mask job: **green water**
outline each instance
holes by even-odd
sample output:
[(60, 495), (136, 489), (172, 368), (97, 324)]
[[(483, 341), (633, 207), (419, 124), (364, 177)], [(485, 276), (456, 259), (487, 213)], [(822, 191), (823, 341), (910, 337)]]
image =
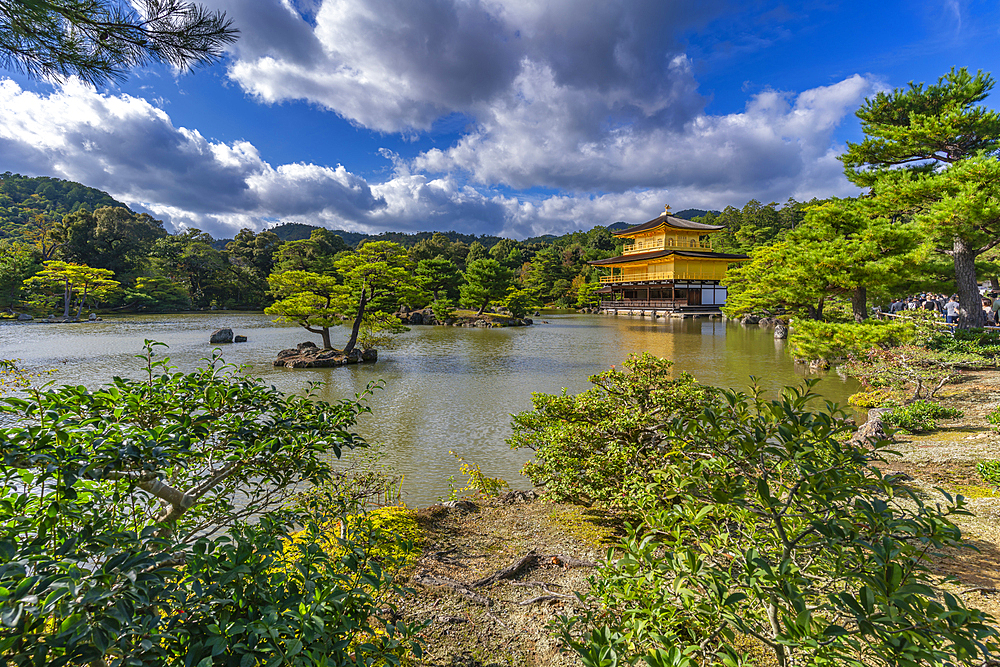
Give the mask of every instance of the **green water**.
[[(800, 382), (806, 374), (790, 360), (785, 341), (773, 339), (771, 331), (717, 320), (653, 320), (638, 317), (565, 314), (542, 315), (547, 324), (511, 329), (477, 329), (442, 327), (414, 327), (390, 350), (382, 350), (378, 364), (325, 369), (275, 369), (270, 364), (279, 350), (316, 338), (296, 327), (276, 326), (264, 314), (214, 313), (184, 315), (121, 316), (98, 323), (0, 325), (0, 358), (19, 358), (28, 369), (54, 368), (54, 382), (95, 386), (116, 375), (140, 377), (138, 354), (146, 338), (168, 343), (172, 363), (184, 370), (194, 368), (213, 348), (207, 341), (212, 330), (227, 325), (250, 339), (247, 343), (224, 346), (226, 361), (251, 365), (254, 373), (286, 392), (302, 392), (310, 381), (327, 383), (319, 395), (330, 400), (354, 396), (372, 380), (383, 379), (386, 387), (371, 399), (372, 414), (364, 416), (359, 431), (371, 441), (383, 442), (389, 463), (404, 476), (405, 501), (421, 507), (449, 493), (448, 476), (458, 476), (459, 463), (449, 450), (480, 466), (487, 475), (505, 477), (516, 489), (530, 486), (518, 473), (529, 453), (510, 450), (503, 440), (509, 435), (510, 414), (529, 409), (531, 392), (581, 391), (589, 387), (588, 376), (621, 363), (630, 352), (648, 351), (675, 361), (677, 367), (712, 385), (747, 388), (751, 374), (769, 392)], [(827, 398), (845, 405), (856, 385), (833, 374), (826, 374), (816, 389)], [(333, 339), (346, 339), (348, 331), (342, 328)]]

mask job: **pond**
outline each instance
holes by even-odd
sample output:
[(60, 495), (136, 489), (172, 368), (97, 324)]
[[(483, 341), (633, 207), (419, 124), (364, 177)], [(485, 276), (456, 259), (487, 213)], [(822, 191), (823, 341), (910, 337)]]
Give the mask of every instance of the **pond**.
[[(504, 477), (515, 489), (531, 486), (518, 472), (530, 453), (510, 450), (504, 441), (510, 434), (510, 415), (531, 408), (531, 392), (557, 393), (566, 387), (573, 394), (589, 387), (588, 376), (622, 363), (629, 353), (647, 351), (670, 359), (704, 383), (718, 386), (747, 388), (753, 375), (772, 396), (783, 386), (800, 383), (806, 375), (789, 357), (786, 341), (773, 339), (771, 330), (718, 320), (698, 319), (653, 320), (641, 317), (544, 313), (535, 326), (499, 329), (415, 327), (398, 338), (393, 349), (380, 351), (379, 363), (328, 369), (273, 369), (272, 362), (279, 350), (319, 338), (293, 326), (275, 325), (268, 316), (252, 313), (213, 312), (209, 313), (107, 317), (98, 323), (0, 325), (0, 358), (17, 358), (29, 370), (54, 369), (51, 379), (58, 383), (96, 386), (116, 375), (141, 378), (138, 358), (145, 338), (167, 343), (172, 364), (188, 371), (213, 352), (208, 337), (214, 329), (227, 326), (248, 337), (248, 342), (223, 346), (227, 362), (251, 365), (253, 373), (286, 392), (304, 392), (309, 382), (326, 382), (319, 395), (329, 401), (352, 397), (372, 381), (382, 379), (386, 385), (370, 399), (372, 414), (363, 416), (358, 431), (371, 442), (382, 442), (388, 463), (404, 477), (404, 500), (413, 507), (430, 504), (449, 493), (449, 476), (459, 477), (460, 462), (450, 452), (480, 466), (486, 475)], [(816, 391), (842, 405), (857, 386), (831, 373), (822, 375)], [(347, 329), (334, 330), (334, 340), (347, 339)]]

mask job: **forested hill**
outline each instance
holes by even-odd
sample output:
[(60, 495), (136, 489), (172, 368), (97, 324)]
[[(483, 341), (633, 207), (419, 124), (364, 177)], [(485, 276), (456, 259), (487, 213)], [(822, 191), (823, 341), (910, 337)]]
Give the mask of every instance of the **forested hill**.
[[(382, 240), (395, 242), (406, 247), (410, 247), (424, 240), (432, 238), (436, 232), (417, 232), (413, 233), (397, 232), (384, 232), (378, 235), (374, 235), (338, 230), (332, 230), (334, 234), (340, 236), (349, 246), (356, 247), (361, 241)], [(317, 226), (298, 223), (285, 223), (268, 229), (282, 241), (291, 241), (308, 239), (314, 229), (320, 228)], [(488, 249), (500, 241), (502, 237), (485, 235), (478, 236), (450, 231), (441, 233), (453, 242), (461, 242), (469, 245), (477, 241)]]
[[(441, 233), (453, 242), (460, 242), (470, 245), (477, 241), (487, 249), (491, 248), (502, 240), (500, 236), (484, 235), (478, 236), (451, 231), (445, 232), (418, 232), (414, 233), (396, 232), (386, 232), (374, 235), (333, 229), (334, 234), (340, 236), (349, 246), (356, 247), (361, 241), (386, 240), (395, 242), (406, 247), (411, 247), (422, 241), (430, 239), (437, 233)], [(312, 233), (318, 226), (299, 223), (285, 223), (268, 229), (282, 241), (291, 241), (308, 239)], [(523, 243), (553, 243), (582, 232), (582, 230), (558, 236), (550, 234), (525, 239)], [(697, 209), (686, 209), (673, 215), (685, 219), (691, 219), (711, 214), (718, 216), (722, 212)], [(646, 222), (644, 220), (630, 222), (618, 221), (606, 227), (613, 232)], [(222, 239), (215, 243), (221, 250), (231, 239)]]
[(75, 212), (84, 207), (92, 211), (105, 206), (129, 208), (105, 192), (75, 182), (49, 177), (29, 177), (9, 172), (0, 173), (0, 238), (17, 238), (21, 236), (21, 227), (39, 213), (52, 220), (60, 220), (64, 215)]

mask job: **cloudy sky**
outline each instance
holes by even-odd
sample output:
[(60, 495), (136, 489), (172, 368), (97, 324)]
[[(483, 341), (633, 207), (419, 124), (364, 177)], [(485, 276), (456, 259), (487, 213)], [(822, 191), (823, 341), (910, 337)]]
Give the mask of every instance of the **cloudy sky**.
[[(207, 0), (202, 4), (227, 11), (242, 34), (220, 64), (182, 74), (158, 66), (133, 72), (124, 84), (96, 90), (73, 80), (59, 86), (0, 71), (0, 171), (57, 176), (105, 190), (137, 210), (148, 211), (174, 229), (194, 227), (228, 238), (242, 227), (258, 230), (282, 222), (301, 222), (354, 231), (453, 230), (518, 238), (651, 219), (668, 203), (675, 210), (855, 194), (835, 156), (860, 135), (854, 111), (874, 91), (934, 80), (954, 66), (1000, 73), (1000, 5), (992, 0), (819, 0), (781, 4), (765, 0)], [(987, 103), (998, 108), (999, 91)]]

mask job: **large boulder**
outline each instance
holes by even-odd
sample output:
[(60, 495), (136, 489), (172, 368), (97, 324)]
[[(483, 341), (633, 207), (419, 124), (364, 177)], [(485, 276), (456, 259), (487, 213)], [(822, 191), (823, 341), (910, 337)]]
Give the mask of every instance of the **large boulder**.
[(30, 314), (22, 313), (17, 316), (17, 320), (20, 321), (29, 321), (33, 320), (33, 318)]
[(786, 339), (788, 335), (788, 327), (781, 324), (775, 325), (774, 334), (774, 339)]
[(423, 315), (421, 311), (417, 311), (410, 314), (408, 320), (409, 324), (414, 325), (420, 325), (424, 324), (423, 319)]
[(234, 338), (234, 342), (237, 343), (247, 342), (247, 336), (243, 335), (236, 335)]
[(211, 344), (233, 343), (234, 335), (232, 328), (220, 328), (212, 333), (210, 339)]

